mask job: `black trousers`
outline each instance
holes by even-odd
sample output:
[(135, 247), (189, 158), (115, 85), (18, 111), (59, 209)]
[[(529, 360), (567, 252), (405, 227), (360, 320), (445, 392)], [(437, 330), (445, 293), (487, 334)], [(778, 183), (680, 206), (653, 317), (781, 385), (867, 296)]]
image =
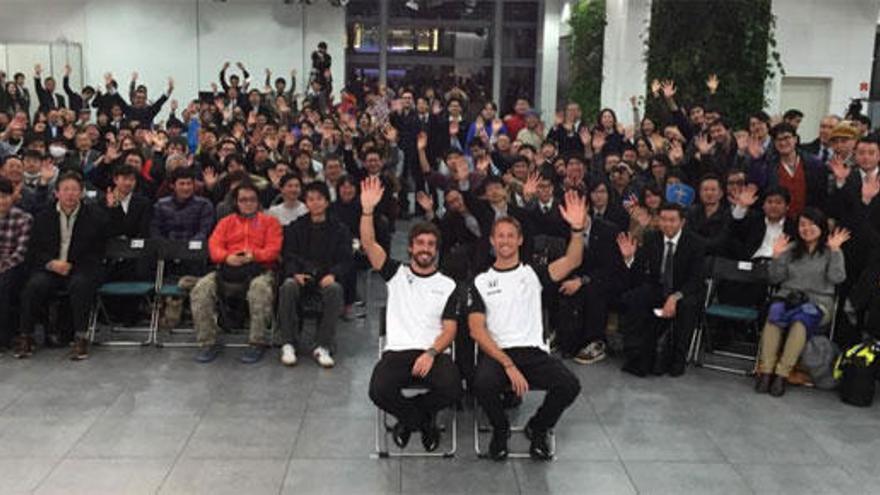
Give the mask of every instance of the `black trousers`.
[[(529, 422), (531, 428), (536, 431), (543, 432), (555, 426), (564, 411), (577, 397), (581, 389), (578, 378), (558, 359), (535, 347), (504, 348), (505, 353), (509, 356), (528, 382), (530, 390), (543, 390), (547, 392), (543, 402)], [(503, 407), (502, 394), (511, 390), (511, 383), (501, 364), (485, 355), (480, 355), (474, 378), (474, 393), (479, 404), (485, 412), (493, 429), (500, 431), (509, 430), (510, 424)]]
[(556, 325), (557, 337), (562, 355), (575, 355), (588, 344), (598, 341), (604, 341), (608, 319), (609, 307), (609, 299), (607, 294), (592, 284), (581, 287), (575, 294), (569, 296), (559, 295), (558, 312), (558, 319)]
[(20, 330), (21, 334), (32, 336), (34, 332), (35, 324), (38, 320), (48, 301), (59, 293), (65, 290), (69, 293), (69, 297), (73, 328), (77, 338), (85, 338), (87, 332), (89, 315), (101, 277), (93, 273), (74, 272), (66, 277), (44, 270), (39, 270), (33, 273), (25, 285), (21, 298)]
[[(445, 354), (437, 355), (429, 372), (423, 379), (412, 376), (412, 368), (415, 361), (425, 351), (419, 350), (385, 351), (373, 371), (369, 391), (370, 398), (379, 408), (394, 416), (401, 422), (412, 429), (417, 429), (428, 421), (435, 413), (456, 403), (462, 395), (461, 382), (457, 368), (450, 357)], [(411, 397), (404, 397), (401, 392), (403, 388), (415, 385), (428, 387), (428, 392)]]
[(26, 271), (24, 264), (20, 264), (4, 272), (0, 273), (0, 348), (5, 347), (9, 347), (13, 334), (13, 329), (17, 327), (18, 322), (15, 318), (16, 314), (13, 310), (19, 306), (20, 291), (25, 279)]
[(660, 369), (683, 370), (686, 364), (687, 354), (698, 316), (701, 302), (695, 298), (679, 300), (676, 309), (676, 316), (672, 320), (659, 318), (654, 315), (653, 310), (662, 307), (665, 301), (662, 288), (651, 285), (643, 285), (624, 294), (622, 298), (625, 310), (621, 316), (621, 321), (624, 332), (624, 350), (628, 366), (634, 366), (646, 374), (658, 369), (656, 365), (658, 340), (672, 322), (672, 333), (671, 354)]

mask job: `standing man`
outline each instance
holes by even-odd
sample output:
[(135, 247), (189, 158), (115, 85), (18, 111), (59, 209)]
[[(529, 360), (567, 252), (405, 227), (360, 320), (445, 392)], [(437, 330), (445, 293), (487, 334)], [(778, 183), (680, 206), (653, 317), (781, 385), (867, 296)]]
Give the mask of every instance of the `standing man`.
[[(443, 353), (454, 341), (457, 329), (457, 310), (456, 283), (450, 278), (440, 273), (437, 266), (440, 232), (434, 224), (425, 222), (414, 225), (409, 234), (410, 263), (406, 265), (389, 258), (384, 250), (376, 241), (372, 217), (383, 193), (381, 182), (375, 177), (363, 181), (361, 187), (362, 214), (360, 224), (360, 239), (370, 264), (386, 280), (388, 296), (386, 311), (386, 339), (381, 360), (373, 370), (369, 394), (375, 404), (398, 419), (393, 431), (394, 442), (401, 448), (406, 446), (412, 431), (420, 429), (425, 450), (431, 452), (439, 445), (440, 431), (435, 424), (434, 417), (438, 411), (455, 403), (461, 395), (461, 382), (458, 371), (450, 356)], [(400, 389), (413, 383), (425, 384), (430, 391), (413, 399), (405, 398)]]
[(587, 213), (586, 201), (572, 190), (565, 195), (565, 206), (561, 208), (561, 215), (572, 228), (566, 254), (546, 267), (531, 266), (520, 262), (519, 250), (524, 238), (519, 222), (511, 216), (501, 217), (493, 223), (490, 240), (496, 254), (495, 262), (489, 269), (476, 277), (470, 290), (469, 326), (471, 335), (482, 351), (475, 373), (473, 388), (477, 400), (486, 413), (493, 428), (488, 455), (495, 460), (505, 460), (508, 454), (507, 440), (510, 434), (509, 421), (503, 410), (502, 393), (511, 389), (521, 398), (530, 388), (547, 390), (544, 402), (525, 427), (525, 432), (531, 443), (529, 451), (531, 457), (538, 460), (551, 460), (552, 454), (547, 442), (547, 433), (557, 422), (563, 411), (575, 400), (581, 389), (577, 377), (558, 360), (550, 356), (543, 335), (541, 290), (562, 280), (581, 264), (583, 253), (583, 237)]

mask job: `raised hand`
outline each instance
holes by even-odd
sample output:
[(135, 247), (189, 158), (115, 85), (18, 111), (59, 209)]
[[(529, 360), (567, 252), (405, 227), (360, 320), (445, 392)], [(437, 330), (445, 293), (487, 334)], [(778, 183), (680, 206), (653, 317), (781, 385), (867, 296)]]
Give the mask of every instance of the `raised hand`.
[(538, 186), (539, 182), (539, 175), (537, 172), (533, 172), (533, 173), (529, 175), (523, 185), (522, 190), (523, 197), (528, 200), (534, 197), (537, 193)]
[(69, 77), (72, 71), (72, 69), (70, 65), (69, 64), (65, 64), (63, 73), (64, 77)]
[(230, 62), (226, 61), (223, 65), (222, 68), (224, 70), (228, 69), (230, 66), (231, 65)]
[(790, 248), (791, 240), (789, 236), (785, 234), (781, 234), (773, 245), (772, 250), (772, 258), (778, 258)]
[(570, 190), (565, 193), (565, 198), (564, 205), (560, 205), (560, 212), (562, 217), (570, 226), (572, 230), (584, 230), (587, 219), (587, 213), (586, 198), (579, 195), (577, 191)]
[(213, 167), (208, 167), (203, 170), (203, 181), (206, 188), (210, 190), (214, 188), (217, 183), (219, 179), (218, 175), (216, 171)]
[(749, 136), (748, 151), (750, 156), (754, 159), (759, 159), (764, 153), (764, 149), (763, 144), (760, 139), (753, 136)]
[(626, 232), (623, 232), (617, 235), (617, 244), (622, 257), (627, 262), (633, 259), (637, 250), (637, 243), (636, 239)]
[(749, 184), (742, 188), (742, 189), (736, 198), (735, 197), (736, 204), (744, 208), (749, 208), (754, 205), (757, 201), (758, 197), (758, 189), (757, 185), (753, 184)]
[(666, 80), (661, 83), (661, 87), (664, 98), (669, 99), (673, 99), (677, 91), (675, 84), (673, 80)]
[(704, 134), (698, 134), (694, 141), (697, 149), (701, 156), (705, 157), (705, 156), (710, 154), (714, 148), (714, 142), (710, 142), (708, 136)]
[(717, 91), (720, 82), (718, 76), (713, 73), (708, 76), (706, 83), (706, 85), (710, 93), (714, 95)]
[(488, 154), (485, 154), (476, 160), (475, 167), (476, 171), (480, 174), (485, 176), (489, 174), (490, 164), (491, 166), (491, 160)]
[(174, 79), (170, 77), (168, 79), (168, 88), (167, 90), (168, 94), (172, 93), (174, 89), (175, 85), (174, 84)]
[(840, 247), (851, 238), (851, 233), (848, 229), (842, 228), (836, 228), (828, 237), (827, 241), (827, 245), (830, 250), (834, 251), (838, 251), (842, 248)]
[(43, 160), (40, 167), (40, 178), (39, 180), (41, 185), (48, 185), (50, 181), (54, 178), (57, 171), (57, 169), (52, 160)]
[(419, 191), (416, 195), (416, 200), (419, 205), (424, 211), (429, 212), (433, 212), (434, 206), (433, 198), (430, 195), (423, 191)]
[(743, 131), (736, 131), (734, 134), (736, 141), (738, 151), (740, 154), (744, 154), (748, 151), (749, 143), (749, 135), (747, 131), (741, 130)]
[(424, 132), (420, 132), (417, 136), (417, 149), (420, 151), (426, 151), (428, 144), (428, 135)]
[(360, 196), (363, 214), (372, 214), (375, 208), (381, 200), (384, 193), (384, 188), (378, 177), (370, 177), (361, 181), (361, 192)]
[(597, 153), (601, 151), (606, 143), (606, 137), (604, 132), (599, 131), (592, 133), (592, 140), (591, 145), (594, 152)]
[(395, 127), (391, 125), (387, 125), (384, 130), (383, 134), (388, 143), (397, 143), (398, 139), (398, 132)]
[(170, 102), (170, 108), (171, 112), (176, 112), (179, 107), (179, 105), (178, 100), (174, 99), (173, 98)]
[(579, 131), (579, 137), (582, 143), (585, 147), (591, 144), (592, 136), (590, 131), (587, 126), (583, 126)]
[(638, 98), (636, 95), (632, 95), (629, 99), (630, 102), (632, 107), (634, 108), (638, 108)]
[(828, 164), (835, 178), (838, 183), (844, 183), (848, 178), (851, 172), (850, 167), (846, 165), (844, 161), (837, 155), (835, 155), (829, 160)]
[(134, 71), (131, 75), (131, 81), (136, 82), (139, 76), (139, 75), (137, 71)]
[(668, 152), (668, 158), (670, 159), (671, 163), (675, 165), (680, 163), (684, 157), (684, 151), (681, 142), (675, 140), (670, 143), (670, 148)]
[(42, 73), (42, 68), (41, 64), (36, 64), (34, 68), (35, 75), (39, 77)]

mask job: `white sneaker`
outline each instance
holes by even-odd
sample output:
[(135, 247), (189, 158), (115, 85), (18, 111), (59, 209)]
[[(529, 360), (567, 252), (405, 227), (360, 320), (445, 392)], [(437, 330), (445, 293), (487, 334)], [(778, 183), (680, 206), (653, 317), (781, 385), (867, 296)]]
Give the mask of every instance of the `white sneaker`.
[(332, 368), (335, 364), (335, 362), (331, 356), (329, 350), (323, 347), (317, 347), (313, 352), (313, 357), (321, 367), (328, 368)]
[(281, 361), (283, 365), (290, 366), (294, 366), (297, 362), (297, 358), (294, 347), (290, 344), (283, 344), (281, 351)]
[(574, 361), (579, 364), (591, 364), (602, 360), (606, 357), (604, 341), (597, 341), (591, 343), (583, 349), (574, 357)]

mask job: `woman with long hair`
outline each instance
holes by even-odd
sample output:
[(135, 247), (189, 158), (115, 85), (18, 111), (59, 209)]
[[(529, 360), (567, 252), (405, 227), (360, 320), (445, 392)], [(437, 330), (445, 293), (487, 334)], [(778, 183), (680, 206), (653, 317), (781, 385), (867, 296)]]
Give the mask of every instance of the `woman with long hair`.
[(804, 210), (798, 219), (798, 234), (793, 243), (784, 233), (779, 237), (773, 248), (772, 260), (769, 267), (769, 283), (781, 285), (770, 307), (761, 338), (761, 349), (755, 386), (758, 393), (769, 393), (777, 397), (784, 394), (788, 375), (797, 362), (808, 340), (831, 321), (836, 285), (842, 283), (846, 277), (844, 258), (841, 246), (850, 239), (850, 231), (839, 228), (830, 233), (827, 218), (820, 210), (810, 207)]

